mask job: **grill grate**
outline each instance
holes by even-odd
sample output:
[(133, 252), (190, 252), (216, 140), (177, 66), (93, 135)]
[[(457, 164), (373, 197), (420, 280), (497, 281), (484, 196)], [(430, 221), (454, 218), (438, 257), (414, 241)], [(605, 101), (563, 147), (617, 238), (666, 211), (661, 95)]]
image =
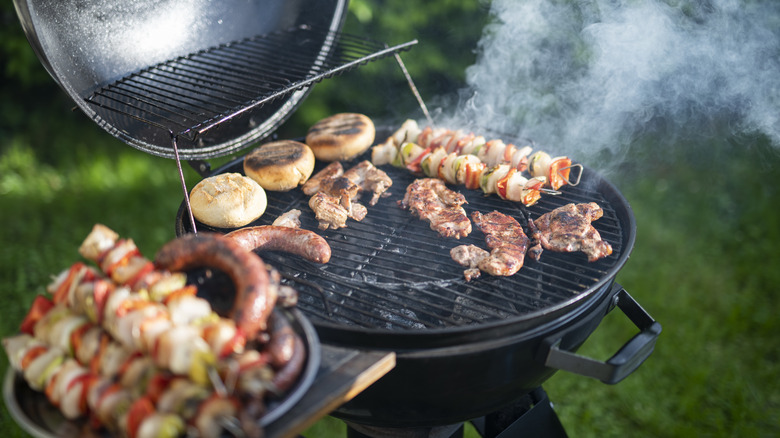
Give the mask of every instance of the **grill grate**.
[[(604, 216), (593, 224), (600, 233), (613, 247), (613, 255), (592, 263), (581, 253), (568, 254), (545, 251), (538, 262), (527, 258), (523, 268), (512, 277), (492, 277), (486, 274), (470, 283), (463, 280), (463, 269), (450, 259), (449, 252), (452, 247), (470, 243), (485, 248), (484, 236), (476, 227), (470, 235), (459, 240), (440, 238), (428, 225), (396, 205), (415, 176), (403, 170), (382, 166), (394, 181), (389, 197), (381, 199), (376, 206), (368, 207), (368, 214), (362, 222), (349, 220), (345, 229), (318, 231), (331, 244), (332, 254), (329, 264), (317, 265), (283, 253), (270, 252), (261, 254), (263, 259), (286, 275), (290, 284), (300, 292), (298, 306), (314, 323), (384, 330), (425, 330), (477, 325), (524, 315), (566, 302), (605, 278), (620, 262), (624, 248), (624, 234), (618, 213), (598, 188), (589, 183), (587, 171), (580, 186), (563, 186), (561, 196), (544, 196), (536, 205), (529, 207), (493, 196), (483, 196), (480, 191), (458, 188), (467, 198), (466, 212), (498, 210), (515, 217), (526, 228), (528, 216), (533, 218), (567, 203), (596, 202), (604, 209)], [(269, 192), (268, 209), (255, 225), (271, 223), (279, 214), (294, 208), (301, 210), (302, 228), (316, 230), (317, 222), (305, 196), (298, 189), (284, 193)], [(242, 172), (241, 162), (236, 162), (224, 171)], [(198, 223), (198, 230), (210, 230), (207, 226)]]
[(303, 25), (286, 30), (218, 46), (152, 66), (124, 77), (95, 91), (84, 99), (96, 110), (99, 117), (120, 131), (131, 133), (132, 138), (140, 129), (138, 124), (159, 128), (161, 134), (193, 142), (200, 136), (230, 120), (246, 115), (266, 103), (278, 98), (309, 87), (319, 81), (346, 72), (366, 63), (407, 50), (418, 41), (413, 41), (391, 47), (381, 43), (338, 32), (318, 29)]

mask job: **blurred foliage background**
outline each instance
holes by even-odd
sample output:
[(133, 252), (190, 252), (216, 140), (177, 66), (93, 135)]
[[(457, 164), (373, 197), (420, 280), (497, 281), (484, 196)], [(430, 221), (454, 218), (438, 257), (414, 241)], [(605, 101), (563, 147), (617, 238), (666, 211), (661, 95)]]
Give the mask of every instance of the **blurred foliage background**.
[[(638, 221), (637, 245), (627, 266), (619, 274), (618, 281), (665, 327), (654, 353), (633, 375), (614, 387), (560, 371), (544, 385), (570, 437), (641, 437), (736, 436), (767, 437), (780, 435), (780, 386), (777, 379), (780, 358), (779, 295), (780, 191), (777, 184), (779, 159), (776, 147), (762, 133), (736, 134), (728, 128), (728, 120), (708, 120), (674, 144), (663, 140), (662, 126), (633, 138), (627, 148), (633, 159), (624, 161), (610, 177), (629, 199)], [(173, 222), (182, 196), (174, 162), (144, 154), (114, 139), (79, 112), (43, 69), (23, 35), (10, 0), (0, 5), (0, 219), (0, 289), (5, 317), (0, 320), (0, 337), (15, 333), (34, 295), (41, 292), (51, 276), (77, 259), (76, 249), (94, 223), (105, 223), (123, 235), (132, 236), (146, 255), (174, 237)], [(352, 0), (346, 26), (349, 31), (392, 43), (417, 39), (421, 42), (402, 57), (423, 95), (435, 107), (451, 100), (464, 85), (465, 69), (475, 61), (477, 43), (489, 18), (487, 2), (446, 0), (414, 1)], [(317, 85), (300, 109), (279, 131), (279, 137), (297, 137), (316, 120), (339, 111), (365, 112), (380, 122), (395, 123), (420, 113), (397, 66), (387, 59)], [(579, 352), (606, 361), (636, 330), (621, 315), (612, 312)], [(307, 436), (336, 436), (344, 431), (341, 422), (328, 417), (307, 432)], [(0, 410), (0, 436), (25, 437), (5, 408)], [(187, 181), (196, 181), (198, 176), (185, 166)], [(0, 373), (6, 374), (7, 360), (0, 360)]]

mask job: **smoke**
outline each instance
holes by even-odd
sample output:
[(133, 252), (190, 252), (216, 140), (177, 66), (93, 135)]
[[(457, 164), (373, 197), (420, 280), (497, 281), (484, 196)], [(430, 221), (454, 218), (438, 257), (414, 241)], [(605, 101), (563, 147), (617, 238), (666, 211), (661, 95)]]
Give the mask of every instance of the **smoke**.
[(663, 127), (665, 140), (676, 141), (689, 136), (707, 136), (709, 131), (725, 125), (730, 133), (763, 133), (776, 145), (780, 145), (780, 2), (773, 0), (664, 0), (523, 0), (493, 0), (491, 7), (491, 20), (479, 42), (477, 62), (466, 70), (468, 89), (462, 90), (459, 111), (445, 124), (460, 123), (532, 139), (552, 152), (587, 154), (606, 149), (619, 153), (638, 136)]

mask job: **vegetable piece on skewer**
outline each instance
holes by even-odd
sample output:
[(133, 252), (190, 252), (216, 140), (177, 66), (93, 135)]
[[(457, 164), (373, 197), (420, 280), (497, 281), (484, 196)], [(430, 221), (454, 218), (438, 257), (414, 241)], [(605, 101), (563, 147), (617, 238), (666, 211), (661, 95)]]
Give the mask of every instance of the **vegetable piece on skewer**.
[(54, 303), (48, 298), (42, 295), (38, 295), (34, 300), (29, 311), (23, 320), (20, 329), (21, 332), (31, 335), (33, 334), (33, 329), (37, 322), (42, 318), (54, 307)]
[[(532, 176), (539, 177), (544, 177), (548, 179), (549, 185), (553, 190), (557, 190), (567, 184), (576, 186), (579, 182), (579, 176), (581, 176), (582, 165), (579, 164), (573, 165), (571, 160), (567, 157), (561, 156), (553, 158), (545, 152), (540, 151), (531, 155), (529, 162), (529, 172)], [(570, 172), (573, 167), (578, 167), (580, 171), (577, 181), (570, 181)]]

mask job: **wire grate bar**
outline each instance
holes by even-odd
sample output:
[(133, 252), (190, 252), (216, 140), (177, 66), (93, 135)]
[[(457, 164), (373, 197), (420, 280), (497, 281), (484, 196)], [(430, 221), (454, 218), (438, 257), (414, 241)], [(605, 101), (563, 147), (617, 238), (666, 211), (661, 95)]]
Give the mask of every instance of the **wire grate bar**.
[(339, 32), (317, 30), (306, 25), (226, 44), (174, 59), (136, 72), (97, 90), (84, 99), (92, 105), (112, 110), (118, 114), (167, 130), (175, 135), (194, 140), (201, 134), (225, 122), (250, 111), (269, 101), (308, 87), (319, 81), (348, 71), (368, 62), (408, 49), (418, 41), (412, 41), (389, 48), (382, 44)]

